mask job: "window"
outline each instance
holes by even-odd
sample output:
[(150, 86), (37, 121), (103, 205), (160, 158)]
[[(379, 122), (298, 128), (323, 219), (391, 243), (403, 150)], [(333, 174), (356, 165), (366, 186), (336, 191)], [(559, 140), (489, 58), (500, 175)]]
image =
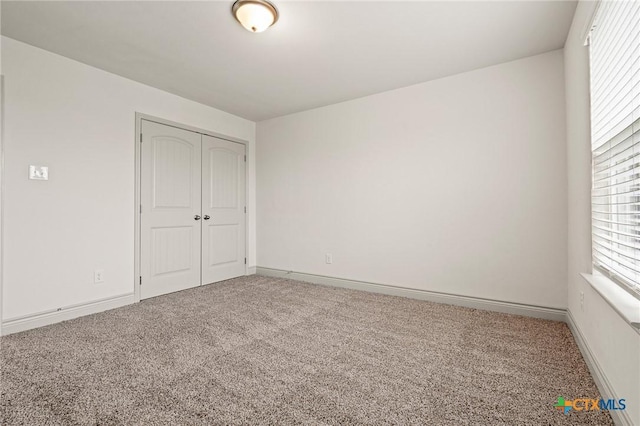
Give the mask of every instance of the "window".
[(602, 1), (598, 8), (589, 38), (591, 78), (592, 180), (592, 242), (594, 267), (640, 298), (640, 1)]

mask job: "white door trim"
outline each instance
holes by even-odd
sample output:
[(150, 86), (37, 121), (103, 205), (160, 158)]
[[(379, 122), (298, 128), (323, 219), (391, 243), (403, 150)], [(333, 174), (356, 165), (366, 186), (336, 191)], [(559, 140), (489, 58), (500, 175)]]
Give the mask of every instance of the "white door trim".
[(2, 327), (2, 320), (3, 292), (4, 270), (4, 195), (5, 191), (4, 164), (4, 75), (0, 75), (0, 336), (3, 336)]
[[(140, 302), (140, 275), (141, 271), (140, 256), (141, 226), (140, 214), (141, 196), (141, 163), (142, 159), (140, 138), (143, 120), (174, 127), (185, 130), (245, 145), (245, 154), (249, 155), (249, 142), (245, 140), (211, 131), (161, 118), (138, 112), (135, 112), (135, 138), (134, 142), (135, 150), (135, 186), (134, 191), (135, 195), (134, 210), (134, 275), (133, 279), (134, 289), (134, 298), (135, 302)], [(245, 194), (249, 193), (248, 167), (245, 167)], [(245, 258), (248, 247), (248, 232), (245, 232)], [(245, 229), (248, 229), (248, 209), (245, 215)], [(245, 275), (248, 275), (247, 266), (245, 263)]]

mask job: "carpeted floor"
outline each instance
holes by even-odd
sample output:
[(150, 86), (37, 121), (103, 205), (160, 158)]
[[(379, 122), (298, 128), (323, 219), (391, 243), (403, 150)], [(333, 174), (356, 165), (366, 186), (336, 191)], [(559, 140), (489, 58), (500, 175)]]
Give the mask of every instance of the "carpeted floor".
[(567, 326), (561, 323), (258, 276), (249, 276), (147, 300), (135, 305), (0, 338), (1, 391), (0, 412), (3, 425), (84, 425), (131, 424), (144, 425), (275, 424), (365, 424), (490, 425), (613, 424), (607, 412), (572, 412), (566, 416), (553, 407), (557, 396), (597, 398), (599, 394)]

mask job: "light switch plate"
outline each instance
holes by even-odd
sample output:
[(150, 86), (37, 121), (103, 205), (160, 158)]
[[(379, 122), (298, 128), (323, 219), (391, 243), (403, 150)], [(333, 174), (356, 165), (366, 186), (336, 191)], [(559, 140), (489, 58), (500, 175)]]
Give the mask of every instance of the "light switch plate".
[(29, 179), (36, 180), (48, 180), (48, 167), (46, 166), (40, 166), (30, 165), (29, 168)]

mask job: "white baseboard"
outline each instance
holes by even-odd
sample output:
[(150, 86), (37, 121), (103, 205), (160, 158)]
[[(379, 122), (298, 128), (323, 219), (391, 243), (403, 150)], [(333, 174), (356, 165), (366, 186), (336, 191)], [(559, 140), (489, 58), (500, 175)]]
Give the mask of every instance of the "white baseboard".
[(247, 268), (247, 271), (246, 275), (255, 275), (256, 273), (256, 266), (252, 266)]
[(135, 303), (135, 295), (132, 293), (99, 300), (84, 304), (69, 306), (55, 311), (45, 312), (24, 317), (16, 318), (3, 321), (1, 327), (1, 335), (6, 335), (40, 327), (76, 318), (82, 316), (93, 314)]
[(566, 310), (557, 308), (544, 307), (480, 298), (401, 287), (324, 276), (262, 267), (256, 267), (256, 274), (261, 275), (298, 280), (318, 284), (404, 297), (485, 310), (565, 322), (566, 318)]
[[(604, 399), (610, 398), (615, 400), (619, 399), (612, 386), (601, 367), (599, 362), (590, 348), (585, 337), (577, 325), (571, 311), (567, 309), (567, 323), (581, 352), (598, 389)], [(610, 410), (609, 412), (613, 420), (616, 425), (633, 426), (633, 423), (627, 411)]]

